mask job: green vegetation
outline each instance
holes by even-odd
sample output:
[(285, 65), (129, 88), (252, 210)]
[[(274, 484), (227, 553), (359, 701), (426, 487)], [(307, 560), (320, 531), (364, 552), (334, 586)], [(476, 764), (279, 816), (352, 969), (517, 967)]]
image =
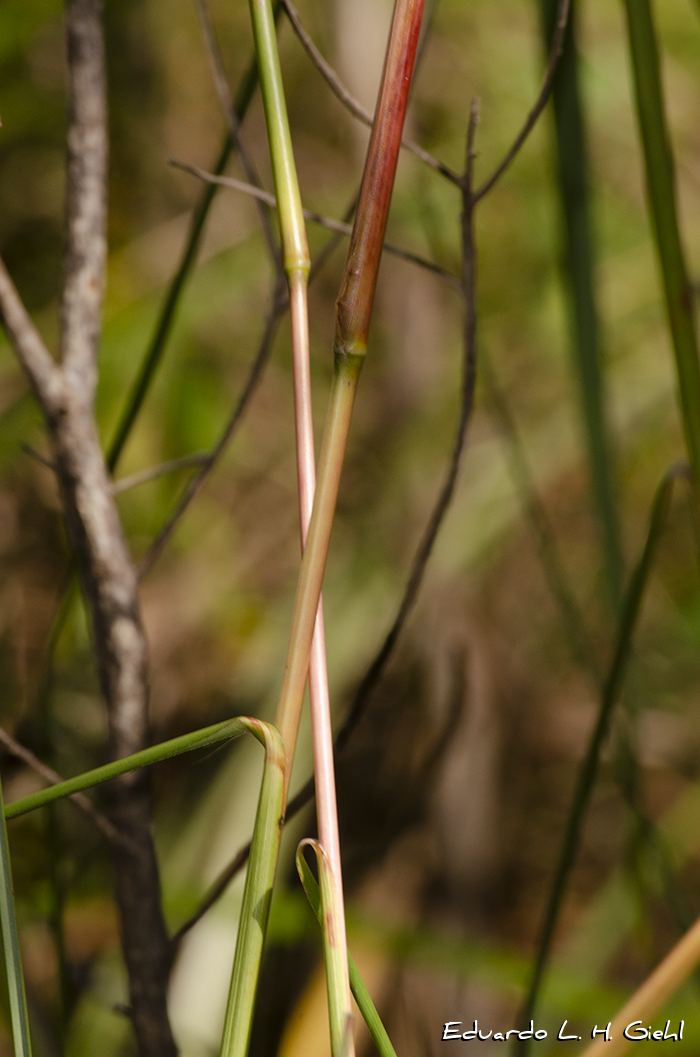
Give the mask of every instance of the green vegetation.
[[(71, 77), (90, 50), (66, 64), (62, 4), (7, 0), (0, 12), (0, 255), (37, 329), (33, 331), (0, 268), (0, 590), (0, 731), (6, 828), (0, 835), (0, 909), (8, 984), (0, 993), (0, 1053), (56, 1057), (166, 1057), (350, 1055), (348, 979), (368, 1028), (356, 1053), (409, 1056), (441, 1052), (443, 1024), (547, 1031), (547, 1040), (510, 1039), (510, 1053), (578, 1053), (647, 980), (636, 1010), (647, 1025), (686, 1024), (678, 1053), (697, 1053), (700, 1031), (694, 932), (698, 901), (700, 549), (700, 385), (695, 308), (700, 250), (700, 11), (688, 0), (573, 0), (567, 29), (565, 2), (427, 0), (419, 42), (420, 0), (401, 0), (401, 64), (418, 56), (394, 190), (391, 152), (410, 78), (390, 64), (375, 138), (349, 110), (373, 109), (392, 5), (352, 0), (225, 4), (220, 0), (107, 4), (104, 16), (110, 136), (106, 282), (96, 399), (96, 424), (115, 487), (83, 472), (42, 379), (71, 386), (76, 376), (63, 284), (64, 174)], [(137, 580), (149, 655), (139, 686), (150, 699), (150, 729), (120, 712), (120, 652), (139, 619), (127, 590)], [(160, 996), (148, 1004), (128, 928), (128, 861), (139, 862), (154, 933)], [(99, 562), (88, 509), (94, 497), (120, 517), (128, 549), (124, 596), (108, 592), (111, 551)], [(490, 184), (536, 102), (558, 31), (563, 49), (548, 103), (507, 168)], [(307, 55), (315, 44), (359, 103), (342, 103)], [(672, 985), (656, 985), (652, 971), (684, 934), (687, 943)], [(94, 0), (67, 0), (76, 35), (90, 29)], [(334, 728), (342, 886), (337, 861), (330, 729)], [(245, 740), (220, 750), (246, 729), (265, 745), (264, 771)], [(198, 180), (196, 169), (238, 179), (248, 191)], [(318, 825), (304, 792), (315, 761)], [(328, 673), (317, 609), (323, 579)], [(68, 359), (52, 369), (62, 332)], [(581, 1043), (556, 1041), (562, 1022)], [(344, 887), (351, 958), (344, 952)], [(317, 447), (320, 489), (312, 513)], [(303, 854), (312, 845), (318, 882)], [(310, 662), (311, 711), (303, 697)]]

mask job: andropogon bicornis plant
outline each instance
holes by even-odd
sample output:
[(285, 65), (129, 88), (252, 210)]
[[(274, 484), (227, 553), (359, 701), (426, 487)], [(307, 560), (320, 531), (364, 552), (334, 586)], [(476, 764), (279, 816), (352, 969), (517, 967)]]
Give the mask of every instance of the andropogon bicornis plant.
[[(113, 5), (87, 0), (27, 5), (10, 0), (1, 14), (0, 308), (6, 339), (0, 376), (0, 529), (3, 800), (0, 910), (7, 982), (0, 1018), (6, 1052), (71, 1055), (418, 1055), (502, 1040), (514, 1052), (617, 1054), (671, 1039), (689, 1054), (698, 1048), (697, 821), (700, 393), (696, 323), (700, 13), (688, 0), (543, 0), (534, 5), (436, 0), (223, 3), (205, 0)], [(248, 753), (246, 731), (264, 747), (263, 769)]]

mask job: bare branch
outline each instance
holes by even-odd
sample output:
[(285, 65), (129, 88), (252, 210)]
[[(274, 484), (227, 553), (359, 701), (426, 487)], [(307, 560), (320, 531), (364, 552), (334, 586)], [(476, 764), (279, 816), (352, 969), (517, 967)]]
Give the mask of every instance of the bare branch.
[[(173, 955), (177, 952), (177, 948), (184, 937), (199, 921), (224, 893), (230, 882), (245, 865), (249, 856), (251, 845), (249, 841), (246, 845), (242, 846), (232, 860), (221, 872), (212, 885), (194, 914), (187, 920), (173, 936), (171, 940)], [(288, 810), (286, 817), (290, 817)]]
[(60, 370), (47, 349), (39, 333), (24, 306), (4, 263), (0, 259), (0, 313), (3, 325), (41, 406), (54, 412), (60, 405), (63, 393), (63, 384)]
[(170, 460), (158, 465), (124, 477), (113, 483), (112, 488), (112, 494), (117, 495), (161, 477), (180, 470), (205, 465), (211, 457), (210, 453), (202, 452)]
[[(105, 815), (96, 808), (85, 794), (79, 792), (71, 794), (68, 798), (90, 818), (111, 843), (118, 843), (133, 851), (132, 843), (127, 836), (121, 833)], [(11, 754), (22, 760), (33, 770), (52, 785), (60, 784), (64, 779), (56, 772), (45, 764), (33, 753), (19, 742), (2, 727), (0, 727), (0, 740)]]
[(265, 190), (260, 186), (231, 177), (211, 173), (196, 166), (172, 158), (168, 160), (170, 165), (197, 177), (207, 183), (237, 190), (259, 201), (263, 202), (272, 208), (276, 208), (277, 204), (274, 194)]
[[(210, 453), (202, 452), (176, 458), (124, 477), (111, 484), (111, 491), (113, 495), (120, 495), (127, 491), (161, 477), (180, 470), (203, 465), (211, 458)], [(21, 444), (22, 450), (34, 460), (54, 473), (59, 472), (56, 463), (38, 452), (28, 444)]]
[(268, 315), (264, 331), (243, 390), (229, 419), (217, 443), (202, 463), (199, 472), (192, 477), (173, 511), (139, 563), (139, 576), (143, 577), (150, 569), (165, 547), (181, 518), (200, 489), (209, 473), (219, 458), (236, 428), (251, 397), (261, 377), (269, 356), (277, 325), (288, 303), (282, 287), (278, 282), (272, 306)]
[(21, 450), (36, 462), (52, 471), (54, 473), (58, 472), (55, 462), (40, 453), (30, 445), (27, 443), (22, 443), (20, 446)]
[[(197, 167), (171, 159), (169, 164), (188, 172), (209, 183), (231, 188), (261, 200), (276, 209), (276, 199), (273, 194), (262, 189), (231, 177), (221, 176), (209, 173)], [(460, 290), (461, 286), (457, 278), (445, 268), (416, 254), (385, 241), (383, 247), (384, 251), (421, 267), (439, 276), (455, 289)], [(311, 211), (303, 208), (304, 219), (344, 236), (351, 236), (353, 226), (343, 221), (339, 221)]]
[[(352, 95), (344, 85), (337, 74), (318, 50), (303, 26), (298, 13), (290, 0), (281, 0), (284, 9), (300, 41), (311, 61), (324, 78), (335, 95), (346, 109), (365, 125), (372, 127), (373, 117)], [(458, 186), (460, 178), (451, 168), (436, 158), (418, 144), (406, 137), (402, 137), (401, 144), (431, 168), (448, 179)]]
[(543, 110), (549, 98), (558, 62), (562, 52), (570, 5), (570, 0), (559, 0), (555, 27), (544, 80), (537, 99), (508, 152), (489, 178), (473, 194), (474, 205), (487, 194), (510, 165), (520, 150)]
[(458, 423), (444, 481), (418, 547), (400, 605), (393, 623), (382, 645), (358, 687), (348, 714), (335, 742), (337, 752), (341, 751), (363, 715), (370, 697), (380, 680), (417, 597), (434, 544), (454, 494), (473, 408), (476, 377), (476, 253), (473, 225), (474, 200), (471, 188), (472, 165), (474, 156), (474, 142), (479, 114), (478, 100), (474, 100), (471, 108), (467, 139), (465, 174), (461, 179), (463, 204), (462, 213), (462, 289), (465, 307), (461, 395)]

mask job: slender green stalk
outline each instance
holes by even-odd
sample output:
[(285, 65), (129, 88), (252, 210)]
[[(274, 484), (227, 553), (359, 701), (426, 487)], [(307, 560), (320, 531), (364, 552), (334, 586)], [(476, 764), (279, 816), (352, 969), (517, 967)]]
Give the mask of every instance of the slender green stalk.
[[(379, 1053), (381, 1057), (396, 1057), (396, 1053), (362, 978), (350, 953), (348, 951), (348, 961), (351, 990)], [(323, 927), (323, 915), (321, 891), (301, 851), (301, 844), (297, 854), (297, 867), (305, 892), (319, 924)], [(322, 869), (322, 864), (319, 860), (319, 873)]]
[[(616, 504), (613, 485), (612, 461), (606, 426), (601, 368), (600, 323), (594, 288), (595, 257), (590, 218), (587, 148), (578, 72), (579, 65), (576, 41), (576, 3), (572, 3), (565, 34), (563, 48), (553, 79), (552, 88), (557, 154), (558, 188), (565, 225), (565, 243), (564, 264), (571, 303), (573, 347), (583, 414), (591, 481), (601, 533), (606, 572), (612, 601), (617, 607), (622, 592), (623, 564)], [(546, 46), (554, 32), (559, 0), (541, 0)]]
[[(305, 547), (316, 487), (316, 476), (311, 392), (308, 311), (308, 278), (310, 265), (303, 210), (294, 160), (280, 68), (274, 22), (268, 0), (250, 0), (282, 239), (282, 261), (289, 289), (293, 360), (296, 448), (302, 551)], [(319, 836), (328, 860), (328, 883), (332, 890), (332, 924), (337, 962), (347, 1017), (351, 1017), (350, 985), (347, 970), (347, 948), (335, 785), (332, 735), (322, 602), (319, 597), (308, 669)], [(286, 789), (288, 785), (293, 760), (293, 748), (287, 759)], [(351, 1032), (344, 1052), (350, 1057), (354, 1057)], [(331, 993), (329, 976), (329, 1004), (336, 1001)]]
[[(612, 712), (622, 687), (634, 633), (661, 536), (666, 523), (672, 495), (673, 484), (678, 477), (687, 473), (685, 465), (671, 468), (665, 476), (654, 499), (645, 546), (640, 560), (633, 573), (623, 599), (618, 625), (614, 654), (602, 689), (598, 715), (578, 777), (554, 878), (539, 939), (537, 952), (528, 992), (519, 1018), (521, 1023), (527, 1024), (534, 1014), (550, 953), (555, 930), (569, 876), (578, 847), (581, 830), (597, 773), (601, 750), (609, 729)], [(528, 1043), (523, 1039), (514, 1049), (521, 1057), (528, 1051)]]
[(265, 114), (282, 239), (284, 267), (288, 277), (298, 271), (308, 274), (309, 256), (303, 218), (303, 212), (292, 147), (277, 47), (274, 16), (270, 0), (250, 0), (250, 6), (257, 59)]
[(249, 720), (249, 729), (265, 746), (266, 759), (242, 903), (231, 984), (220, 1053), (222, 1057), (246, 1057), (250, 1039), (254, 1007), (283, 821), (285, 754), (282, 740), (275, 728), (255, 720)]
[[(320, 458), (318, 483), (301, 565), (285, 667), (276, 720), (287, 755), (283, 798), (286, 802), (332, 524), (356, 387), (366, 348), (371, 309), (424, 4), (424, 0), (397, 0), (377, 109), (338, 308), (335, 349), (335, 371)], [(274, 34), (264, 0), (251, 0), (271, 154), (279, 160), (274, 174), (291, 302), (305, 308), (305, 237), (302, 241), (303, 217), (289, 140)], [(294, 340), (303, 343), (304, 335), (292, 322)]]
[(288, 757), (295, 747), (309, 660), (311, 643), (330, 537), (344, 454), (349, 428), (357, 380), (363, 361), (363, 356), (345, 357), (339, 362), (336, 354), (336, 366), (318, 468), (318, 479), (313, 510), (299, 576), (276, 722), (284, 741)]
[[(226, 721), (168, 741), (90, 771), (15, 802), (4, 809), (4, 818), (12, 818), (120, 775), (190, 751), (236, 737), (248, 730), (265, 746), (266, 759), (244, 892), (231, 987), (221, 1051), (222, 1057), (245, 1057), (251, 1030), (253, 1010), (283, 820), (285, 756), (282, 740), (275, 728), (254, 718), (241, 717), (234, 720)], [(8, 899), (9, 858), (6, 869), (2, 862), (4, 893), (0, 912), (5, 916), (4, 906)], [(11, 937), (12, 920), (2, 917), (3, 935)]]
[[(357, 382), (365, 354), (372, 304), (422, 16), (424, 0), (397, 0), (377, 109), (341, 293), (337, 305), (334, 377), (319, 463), (319, 477), (301, 565), (285, 666), (276, 719), (287, 752), (286, 799), (315, 629), (323, 576)], [(329, 776), (332, 759), (328, 718), (323, 736), (321, 775)], [(339, 851), (333, 843), (337, 838), (329, 827), (327, 852), (333, 856), (334, 875), (339, 878)], [(301, 219), (301, 205), (288, 198), (287, 213), (297, 209)], [(290, 268), (290, 291), (294, 297), (294, 272)], [(341, 908), (337, 885), (334, 906)], [(277, 195), (282, 225), (282, 195)], [(315, 759), (319, 761), (318, 742), (315, 747)], [(330, 823), (330, 811), (322, 816)], [(344, 932), (344, 919), (337, 922)], [(325, 786), (330, 795), (330, 781)]]
[[(334, 377), (319, 463), (319, 477), (301, 565), (285, 666), (276, 719), (287, 753), (287, 772), (285, 780), (285, 804), (289, 783), (321, 591), (342, 466), (358, 378), (364, 360), (374, 291), (396, 168), (405, 113), (425, 0), (397, 0), (379, 98), (343, 282), (337, 306)], [(352, 1050), (351, 1036), (345, 1036), (347, 1049)], [(325, 740), (330, 743), (330, 727), (328, 723)], [(332, 748), (327, 747), (327, 759), (332, 761)], [(333, 1002), (329, 977), (329, 1002)], [(278, 202), (282, 210), (282, 200), (278, 191)], [(337, 887), (334, 906), (343, 906), (337, 902)], [(340, 971), (345, 971), (345, 958)]]
[[(0, 923), (2, 931), (4, 957), (7, 976), (15, 1057), (31, 1057), (31, 1049), (27, 1009), (17, 927), (11, 867), (6, 823), (3, 817), (0, 829)], [(0, 810), (3, 803), (0, 785)]]
[(625, 0), (637, 110), (644, 153), (647, 192), (655, 241), (661, 269), (668, 317), (674, 350), (684, 433), (696, 488), (700, 488), (700, 365), (693, 307), (693, 296), (683, 253), (677, 214), (674, 162), (666, 123), (659, 53), (649, 0)]
[(336, 899), (332, 867), (329, 858), (320, 844), (316, 840), (304, 839), (298, 847), (296, 857), (298, 872), (306, 889), (305, 875), (310, 872), (303, 855), (307, 846), (312, 848), (316, 856), (320, 882), (320, 907), (314, 909), (322, 925), (325, 964), (329, 1002), (329, 1016), (332, 1057), (346, 1057), (352, 1045), (352, 1021), (349, 991), (345, 988), (348, 975), (348, 956), (346, 950), (341, 950), (338, 944), (334, 926), (339, 914)]

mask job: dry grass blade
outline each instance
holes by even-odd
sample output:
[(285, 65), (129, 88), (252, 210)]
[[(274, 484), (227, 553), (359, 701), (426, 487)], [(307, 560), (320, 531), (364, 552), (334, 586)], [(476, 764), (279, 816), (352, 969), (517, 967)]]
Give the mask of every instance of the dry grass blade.
[(668, 1021), (665, 1029), (658, 1029), (653, 1035), (647, 1035), (647, 1023), (688, 978), (700, 963), (700, 921), (699, 919), (674, 947), (613, 1019), (608, 1037), (599, 1038), (584, 1051), (583, 1057), (620, 1057), (630, 1049), (635, 1041), (651, 1038), (655, 1041), (682, 1040), (682, 1021), (679, 1040), (677, 1027), (675, 1034), (669, 1030)]

